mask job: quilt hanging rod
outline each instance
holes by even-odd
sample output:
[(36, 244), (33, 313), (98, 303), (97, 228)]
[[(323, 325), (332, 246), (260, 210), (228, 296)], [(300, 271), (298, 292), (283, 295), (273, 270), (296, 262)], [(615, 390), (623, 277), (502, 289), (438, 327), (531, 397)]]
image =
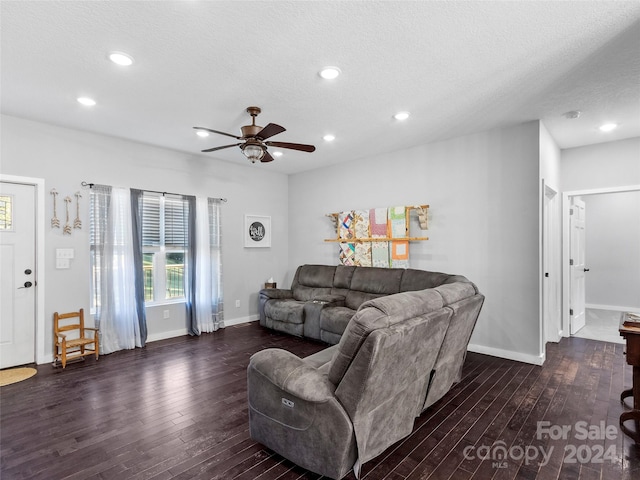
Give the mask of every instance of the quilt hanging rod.
[[(143, 191), (162, 194), (163, 196), (168, 195), (176, 195), (181, 196), (185, 194), (183, 194), (168, 192), (143, 189)], [(92, 188), (96, 184), (92, 183), (89, 183), (85, 181), (82, 181), (81, 184), (82, 187), (87, 187)], [(226, 203), (227, 202), (227, 198), (216, 198), (216, 200), (219, 200)]]

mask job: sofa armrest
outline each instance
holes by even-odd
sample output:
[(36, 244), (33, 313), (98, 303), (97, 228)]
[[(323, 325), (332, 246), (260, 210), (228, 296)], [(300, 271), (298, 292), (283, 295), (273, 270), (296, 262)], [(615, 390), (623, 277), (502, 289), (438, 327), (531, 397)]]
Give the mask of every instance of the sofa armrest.
[(289, 299), (293, 298), (292, 290), (288, 289), (269, 288), (265, 288), (260, 290), (260, 297), (268, 299)]
[(286, 393), (308, 402), (321, 403), (334, 399), (335, 386), (328, 380), (327, 376), (319, 373), (317, 369), (311, 366), (295, 355), (287, 351), (280, 349), (271, 348), (258, 352), (251, 357), (248, 368), (248, 375), (251, 376), (254, 372), (262, 376), (274, 386)]

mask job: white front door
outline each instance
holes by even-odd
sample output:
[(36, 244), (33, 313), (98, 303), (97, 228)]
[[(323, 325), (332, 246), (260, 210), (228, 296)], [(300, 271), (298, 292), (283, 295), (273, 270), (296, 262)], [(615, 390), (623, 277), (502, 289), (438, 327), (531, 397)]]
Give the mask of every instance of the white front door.
[(2, 181), (0, 185), (0, 369), (35, 362), (35, 327), (36, 277), (35, 266), (36, 186), (27, 185)]
[(572, 198), (572, 203), (570, 213), (570, 321), (570, 331), (572, 335), (576, 333), (585, 326), (585, 273), (587, 270), (585, 267), (585, 203), (581, 200), (577, 198)]

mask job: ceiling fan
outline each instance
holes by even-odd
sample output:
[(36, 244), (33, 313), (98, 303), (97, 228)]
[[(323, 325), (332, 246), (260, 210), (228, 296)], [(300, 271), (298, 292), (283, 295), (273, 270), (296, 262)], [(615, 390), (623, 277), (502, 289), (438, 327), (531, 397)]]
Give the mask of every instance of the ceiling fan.
[(264, 162), (269, 162), (275, 160), (267, 150), (267, 147), (271, 146), (307, 152), (311, 152), (315, 151), (315, 146), (303, 144), (285, 142), (269, 141), (265, 140), (286, 130), (283, 126), (271, 123), (264, 127), (264, 128), (255, 124), (256, 116), (261, 113), (261, 108), (254, 106), (250, 106), (246, 110), (252, 118), (252, 124), (241, 127), (242, 132), (242, 136), (238, 136), (231, 134), (203, 127), (193, 127), (194, 129), (228, 136), (242, 141), (238, 143), (205, 149), (201, 152), (210, 152), (236, 146), (240, 147), (244, 155), (253, 163), (257, 161)]

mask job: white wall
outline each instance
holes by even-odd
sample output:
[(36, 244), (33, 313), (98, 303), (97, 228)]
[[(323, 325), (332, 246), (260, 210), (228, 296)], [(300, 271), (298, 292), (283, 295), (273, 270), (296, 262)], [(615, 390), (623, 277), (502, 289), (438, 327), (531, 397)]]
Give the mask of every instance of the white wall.
[(640, 137), (562, 150), (560, 173), (562, 191), (572, 191), (617, 187), (640, 184)]
[[(52, 317), (53, 311), (69, 311), (84, 307), (88, 312), (90, 289), (88, 229), (89, 225), (88, 213), (89, 191), (81, 188), (81, 181), (119, 186), (213, 197), (226, 197), (229, 201), (222, 206), (224, 292), (225, 298), (225, 319), (227, 323), (257, 318), (257, 293), (269, 277), (284, 278), (288, 263), (288, 181), (286, 175), (271, 172), (261, 165), (238, 165), (217, 160), (211, 156), (194, 155), (163, 149), (119, 139), (63, 128), (3, 115), (1, 126), (2, 140), (0, 174), (44, 178), (46, 193), (54, 188), (61, 194), (58, 200), (58, 217), (64, 221), (64, 207), (61, 199), (78, 191), (82, 192), (81, 209), (82, 230), (75, 230), (71, 236), (49, 227), (52, 210), (51, 198), (46, 199), (45, 257), (44, 264), (46, 284), (39, 286), (45, 288), (46, 354), (51, 355)], [(149, 339), (157, 339), (186, 332), (183, 303), (166, 307), (148, 308)], [(272, 247), (267, 249), (244, 249), (243, 244), (244, 217), (246, 213), (272, 216)], [(55, 248), (73, 248), (76, 256), (68, 270), (55, 269)], [(170, 319), (163, 321), (161, 312), (166, 309), (170, 310)], [(240, 308), (235, 307), (235, 300), (240, 300)], [(263, 185), (269, 185), (267, 196)], [(75, 217), (75, 203), (71, 218)]]
[(541, 248), (541, 265), (540, 276), (542, 296), (541, 301), (542, 322), (544, 326), (542, 340), (544, 344), (548, 341), (558, 342), (561, 336), (562, 280), (561, 258), (562, 254), (562, 229), (561, 218), (562, 204), (560, 192), (560, 171), (561, 151), (544, 125), (540, 122), (540, 177), (542, 181), (540, 193), (540, 200), (541, 210), (540, 214)]
[(582, 196), (586, 206), (586, 265), (590, 270), (586, 275), (586, 303), (591, 306), (621, 310), (640, 309), (640, 191), (634, 191)]
[(338, 264), (337, 244), (325, 243), (322, 239), (335, 237), (335, 230), (325, 214), (345, 210), (401, 205), (430, 204), (428, 241), (410, 243), (410, 263), (413, 268), (462, 274), (477, 284), (486, 301), (471, 341), (471, 350), (537, 363), (541, 361), (539, 290), (539, 250), (540, 166), (539, 122), (531, 122), (509, 128), (498, 129), (350, 162), (337, 167), (330, 167), (289, 176), (289, 223), (290, 269), (284, 285), (289, 284), (296, 267), (304, 263)]

